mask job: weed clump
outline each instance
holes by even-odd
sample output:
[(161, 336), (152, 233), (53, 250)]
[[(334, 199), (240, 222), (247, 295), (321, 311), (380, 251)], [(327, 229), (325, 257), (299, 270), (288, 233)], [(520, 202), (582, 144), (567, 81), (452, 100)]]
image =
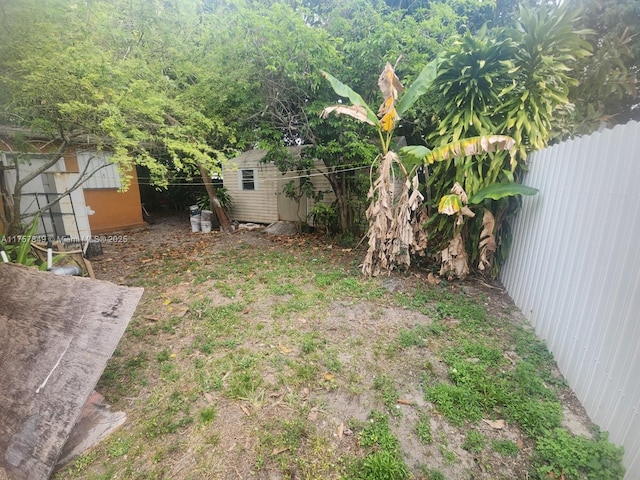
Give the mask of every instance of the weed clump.
[(597, 432), (594, 441), (583, 436), (574, 436), (566, 430), (561, 428), (556, 428), (539, 438), (536, 446), (535, 477), (541, 480), (552, 478), (614, 480), (618, 480), (623, 478), (625, 470), (622, 464), (623, 449), (609, 442), (606, 433)]

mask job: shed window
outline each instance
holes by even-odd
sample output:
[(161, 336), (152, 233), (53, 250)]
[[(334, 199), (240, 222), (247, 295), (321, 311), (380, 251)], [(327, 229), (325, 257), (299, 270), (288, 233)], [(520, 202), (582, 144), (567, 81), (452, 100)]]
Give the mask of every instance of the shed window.
[(256, 180), (255, 169), (242, 169), (241, 172), (241, 182), (242, 190), (256, 190), (256, 184), (257, 184)]

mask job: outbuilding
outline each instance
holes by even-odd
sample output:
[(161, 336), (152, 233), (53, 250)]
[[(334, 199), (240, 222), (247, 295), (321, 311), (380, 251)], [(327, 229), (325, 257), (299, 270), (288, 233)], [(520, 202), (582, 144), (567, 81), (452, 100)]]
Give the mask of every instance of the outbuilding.
[[(227, 161), (222, 170), (223, 184), (232, 201), (230, 216), (233, 221), (269, 224), (279, 221), (296, 222), (304, 224), (310, 224), (309, 214), (315, 205), (314, 199), (303, 196), (297, 201), (284, 193), (284, 186), (292, 180), (297, 187), (302, 182), (311, 182), (315, 191), (324, 191), (322, 203), (331, 204), (335, 198), (328, 180), (325, 176), (326, 168), (320, 160), (314, 161), (312, 169), (282, 173), (272, 162), (263, 162), (267, 151), (259, 149), (253, 149)], [(303, 147), (290, 147), (291, 154), (299, 156)]]

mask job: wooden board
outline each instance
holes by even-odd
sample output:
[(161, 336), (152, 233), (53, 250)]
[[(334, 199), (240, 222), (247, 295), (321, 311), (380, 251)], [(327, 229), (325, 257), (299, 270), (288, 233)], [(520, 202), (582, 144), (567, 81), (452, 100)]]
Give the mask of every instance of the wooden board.
[(111, 283), (83, 278), (59, 276), (12, 264), (0, 264), (0, 478), (37, 480), (49, 478), (64, 445), (82, 410), (83, 405), (93, 390), (132, 316), (144, 289), (123, 287)]

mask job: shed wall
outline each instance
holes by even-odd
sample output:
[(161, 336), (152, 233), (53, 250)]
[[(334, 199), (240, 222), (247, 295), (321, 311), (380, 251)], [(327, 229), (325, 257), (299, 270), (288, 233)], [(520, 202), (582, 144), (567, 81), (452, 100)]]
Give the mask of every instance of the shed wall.
[[(273, 164), (260, 162), (267, 152), (255, 149), (244, 153), (238, 157), (229, 160), (223, 168), (223, 180), (224, 186), (231, 197), (233, 204), (230, 215), (233, 220), (243, 222), (272, 223), (280, 220), (291, 221), (304, 220), (315, 203), (311, 200), (301, 199), (299, 208), (295, 201), (286, 197), (282, 190), (283, 185), (292, 179), (297, 180), (301, 177), (301, 172), (288, 172), (283, 175)], [(253, 169), (256, 174), (256, 183), (255, 190), (242, 190), (241, 171), (244, 169)], [(316, 190), (331, 191), (331, 187), (327, 179), (319, 171), (314, 171), (309, 178), (313, 183)], [(334, 198), (333, 193), (326, 194), (323, 203), (330, 204)], [(316, 161), (315, 170), (320, 170), (324, 168), (322, 162)]]

